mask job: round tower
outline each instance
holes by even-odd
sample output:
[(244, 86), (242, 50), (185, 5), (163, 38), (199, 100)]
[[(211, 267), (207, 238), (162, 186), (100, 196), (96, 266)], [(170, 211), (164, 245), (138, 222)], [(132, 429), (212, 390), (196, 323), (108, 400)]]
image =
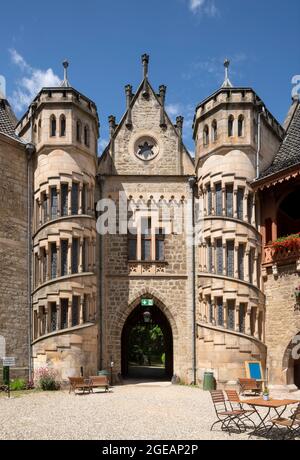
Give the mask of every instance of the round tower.
[(282, 128), (267, 110), (261, 100), (251, 88), (236, 88), (232, 86), (228, 76), (229, 61), (225, 60), (225, 80), (221, 88), (197, 106), (194, 124), (195, 155), (200, 207), (202, 211), (201, 222), (201, 240), (199, 244), (198, 291), (199, 299), (197, 320), (200, 328), (199, 337), (198, 366), (200, 371), (210, 368), (213, 361), (217, 380), (222, 381), (231, 381), (244, 376), (245, 370), (244, 361), (254, 359), (265, 361), (264, 330), (265, 308), (260, 269), (261, 263), (261, 243), (259, 215), (259, 204), (251, 185), (260, 170), (265, 168), (271, 163), (273, 154), (282, 137)]
[(94, 195), (97, 158), (98, 116), (96, 107), (93, 102), (70, 86), (67, 73), (68, 63), (64, 61), (64, 79), (60, 87), (43, 88), (32, 103), (30, 108), (18, 125), (19, 135), (35, 144), (36, 148), (33, 171), (32, 252), (32, 336), (34, 369), (47, 365), (56, 369), (59, 380), (65, 380), (70, 376), (78, 376), (82, 371), (86, 376), (97, 371), (98, 329), (96, 323), (96, 224), (94, 208)]

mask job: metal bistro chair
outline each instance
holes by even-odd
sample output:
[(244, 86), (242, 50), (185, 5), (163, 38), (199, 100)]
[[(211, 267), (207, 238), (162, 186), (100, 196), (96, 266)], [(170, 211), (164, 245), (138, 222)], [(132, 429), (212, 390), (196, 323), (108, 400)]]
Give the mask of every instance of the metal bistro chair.
[(210, 392), (213, 404), (215, 409), (216, 415), (218, 420), (212, 424), (210, 431), (212, 431), (214, 426), (221, 423), (221, 431), (227, 430), (231, 434), (229, 428), (232, 423), (238, 428), (239, 432), (243, 432), (242, 431), (238, 422), (242, 422), (241, 423), (244, 429), (247, 429), (240, 417), (245, 415), (243, 410), (228, 410), (226, 404), (225, 398), (222, 390), (216, 390)]
[(251, 409), (245, 409), (243, 406), (243, 402), (244, 401), (240, 400), (238, 393), (234, 390), (225, 390), (226, 393), (228, 401), (232, 410), (241, 410), (245, 413), (241, 416), (241, 420), (248, 420), (256, 429), (255, 423), (251, 420), (250, 416), (254, 414), (255, 414), (255, 410)]
[(286, 433), (283, 438), (284, 439), (288, 436), (300, 436), (300, 403), (294, 411), (292, 411), (292, 415), (288, 418), (284, 418), (280, 417), (280, 418), (271, 419), (272, 424), (273, 424), (271, 428), (275, 425), (279, 427), (283, 427), (287, 429)]

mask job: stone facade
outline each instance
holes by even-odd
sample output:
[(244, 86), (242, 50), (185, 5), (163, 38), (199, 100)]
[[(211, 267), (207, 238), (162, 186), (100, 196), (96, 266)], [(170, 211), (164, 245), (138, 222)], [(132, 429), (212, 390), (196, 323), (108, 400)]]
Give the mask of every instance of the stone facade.
[(16, 368), (12, 371), (12, 376), (28, 376), (29, 366), (29, 332), (30, 314), (28, 298), (29, 291), (28, 282), (28, 274), (29, 262), (27, 245), (28, 241), (28, 158), (25, 145), (14, 139), (0, 133), (0, 160), (1, 170), (0, 193), (1, 200), (0, 211), (0, 293), (0, 335), (6, 340), (6, 356), (16, 356)]
[[(143, 314), (142, 301), (150, 301), (168, 335), (168, 371), (185, 383), (201, 382), (205, 371), (213, 368), (218, 384), (225, 385), (245, 376), (245, 361), (258, 360), (268, 369), (271, 384), (294, 384), (294, 365), (291, 361), (291, 342), (300, 330), (299, 315), (293, 302), (293, 293), (298, 281), (299, 257), (279, 265), (268, 259), (268, 234), (274, 241), (278, 236), (274, 200), (280, 201), (273, 192), (262, 192), (257, 185), (258, 174), (271, 166), (285, 132), (251, 88), (232, 88), (228, 83), (196, 107), (194, 123), (195, 159), (191, 157), (182, 140), (183, 118), (178, 116), (174, 125), (165, 110), (166, 87), (162, 84), (156, 92), (148, 81), (148, 55), (143, 55), (144, 79), (134, 95), (130, 85), (125, 86), (126, 112), (118, 124), (113, 116), (109, 117), (110, 140), (101, 157), (97, 159), (97, 148), (99, 121), (96, 106), (92, 101), (69, 86), (67, 78), (59, 88), (43, 88), (18, 124), (15, 139), (0, 133), (0, 158), (2, 174), (1, 241), (1, 282), (0, 335), (8, 336), (8, 353), (17, 356), (17, 365), (26, 372), (32, 360), (34, 369), (45, 365), (56, 369), (60, 381), (81, 374), (88, 376), (113, 365), (114, 379), (126, 375), (127, 323), (137, 314)], [(29, 177), (25, 143), (32, 143), (35, 147)], [(31, 197), (31, 224), (27, 219), (27, 199), (28, 183)], [(31, 302), (28, 296), (28, 265), (31, 260)], [(112, 223), (112, 232), (103, 232), (104, 225)], [(29, 357), (29, 340), (33, 351)], [(290, 189), (285, 185), (284, 196)], [(14, 197), (13, 207), (9, 198)], [(29, 242), (32, 247), (28, 256)]]

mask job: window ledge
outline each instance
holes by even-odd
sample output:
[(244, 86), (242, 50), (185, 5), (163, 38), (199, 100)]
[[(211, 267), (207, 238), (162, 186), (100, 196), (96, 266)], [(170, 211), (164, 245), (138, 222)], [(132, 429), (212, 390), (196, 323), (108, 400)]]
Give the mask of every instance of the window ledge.
[(153, 260), (149, 261), (135, 260), (128, 260), (128, 263), (131, 264), (151, 264), (149, 265), (156, 264), (163, 264), (168, 265), (168, 262), (164, 260), (162, 261)]
[(71, 280), (75, 278), (82, 277), (95, 276), (95, 273), (93, 272), (83, 272), (81, 273), (71, 274), (64, 276), (50, 279), (37, 287), (32, 291), (32, 295), (36, 294), (39, 290), (49, 285), (62, 282)]
[(71, 333), (75, 332), (82, 329), (88, 328), (95, 325), (96, 323), (92, 321), (87, 321), (86, 323), (69, 328), (61, 329), (47, 333), (48, 334), (43, 335), (32, 341), (32, 345), (34, 345), (46, 339), (59, 335)]
[(94, 215), (84, 214), (73, 214), (71, 215), (65, 216), (61, 216), (54, 219), (51, 219), (41, 225), (36, 231), (33, 235), (33, 238), (35, 238), (38, 234), (40, 232), (46, 227), (50, 225), (54, 224), (58, 222), (80, 218), (87, 218), (92, 220), (96, 220), (95, 219)]

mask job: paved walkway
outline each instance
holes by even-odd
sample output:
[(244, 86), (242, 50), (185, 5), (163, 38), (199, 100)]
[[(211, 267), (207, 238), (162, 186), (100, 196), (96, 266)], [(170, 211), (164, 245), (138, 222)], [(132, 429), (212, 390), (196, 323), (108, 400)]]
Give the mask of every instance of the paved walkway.
[[(40, 392), (28, 394), (10, 400), (5, 397), (0, 397), (0, 439), (95, 439), (114, 440), (118, 439), (167, 440), (236, 439), (248, 439), (248, 434), (235, 434), (231, 436), (216, 429), (212, 434), (209, 427), (215, 421), (215, 417), (209, 394), (196, 388), (180, 386), (173, 386), (165, 382), (156, 384), (152, 383), (140, 384), (136, 382), (122, 386), (116, 387), (108, 394), (102, 393), (80, 396), (70, 395), (66, 392), (44, 393)], [(289, 397), (295, 398), (295, 393)], [(300, 399), (299, 393), (296, 398)]]

